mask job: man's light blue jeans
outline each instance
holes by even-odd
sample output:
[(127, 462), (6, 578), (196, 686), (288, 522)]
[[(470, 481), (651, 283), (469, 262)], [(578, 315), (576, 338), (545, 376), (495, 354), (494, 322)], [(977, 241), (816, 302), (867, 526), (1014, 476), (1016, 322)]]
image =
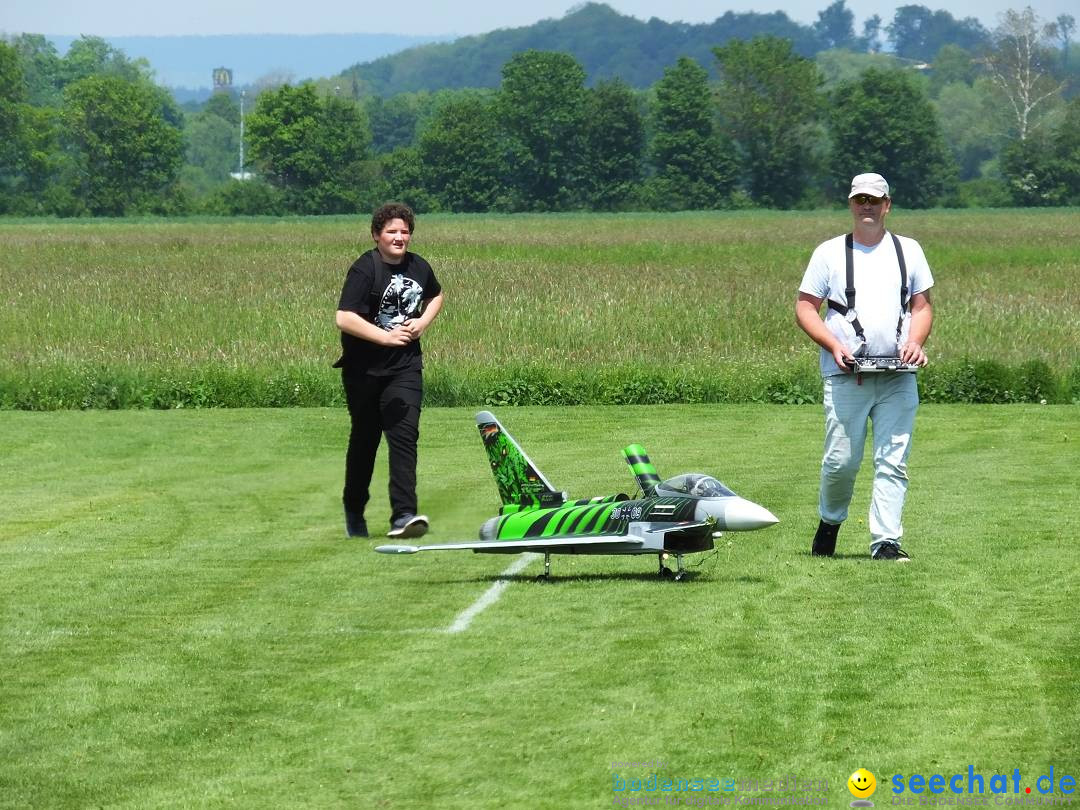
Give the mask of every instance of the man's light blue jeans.
[(824, 381), (824, 405), (826, 426), (825, 451), (822, 466), (819, 507), (820, 518), (829, 524), (841, 524), (847, 517), (857, 472), (861, 464), (869, 421), (872, 425), (874, 477), (868, 523), (871, 539), (871, 555), (884, 542), (900, 543), (903, 532), (902, 515), (908, 482), (906, 465), (918, 402), (917, 382), (914, 373), (876, 373), (862, 375), (861, 385), (856, 375), (848, 374), (826, 377)]

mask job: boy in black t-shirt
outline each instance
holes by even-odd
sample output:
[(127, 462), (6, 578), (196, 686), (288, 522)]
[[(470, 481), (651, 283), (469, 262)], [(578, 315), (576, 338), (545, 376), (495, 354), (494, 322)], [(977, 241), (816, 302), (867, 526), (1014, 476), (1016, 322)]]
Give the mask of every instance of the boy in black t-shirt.
[(422, 354), (419, 339), (444, 305), (441, 288), (428, 262), (407, 250), (415, 222), (413, 213), (406, 205), (387, 203), (375, 211), (370, 225), (375, 247), (357, 259), (347, 273), (336, 313), (336, 323), (341, 332), (342, 356), (335, 364), (341, 371), (351, 423), (343, 498), (347, 536), (368, 537), (364, 514), (376, 455), (382, 435), (386, 436), (389, 453), (391, 520), (390, 537), (419, 537), (428, 530), (428, 518), (417, 514), (416, 468), (422, 389)]

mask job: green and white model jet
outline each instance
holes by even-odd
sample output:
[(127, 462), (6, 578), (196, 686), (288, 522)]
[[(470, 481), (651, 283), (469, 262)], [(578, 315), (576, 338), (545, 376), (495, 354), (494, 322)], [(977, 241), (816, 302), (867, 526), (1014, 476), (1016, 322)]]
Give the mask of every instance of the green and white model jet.
[[(549, 576), (551, 554), (609, 554), (628, 555), (657, 554), (661, 576), (683, 579), (683, 554), (709, 551), (722, 531), (747, 531), (765, 528), (780, 522), (769, 510), (736, 494), (713, 477), (696, 472), (661, 481), (644, 448), (634, 443), (622, 451), (640, 488), (642, 497), (634, 499), (622, 494), (567, 501), (567, 493), (556, 490), (492, 413), (484, 410), (475, 416), (503, 504), (499, 514), (482, 523), (478, 541), (428, 545), (381, 545), (374, 550), (389, 554), (410, 554), (422, 551), (467, 550), (479, 553), (508, 553), (539, 552), (545, 555), (545, 577)], [(672, 572), (664, 563), (673, 554), (677, 561), (677, 572)]]

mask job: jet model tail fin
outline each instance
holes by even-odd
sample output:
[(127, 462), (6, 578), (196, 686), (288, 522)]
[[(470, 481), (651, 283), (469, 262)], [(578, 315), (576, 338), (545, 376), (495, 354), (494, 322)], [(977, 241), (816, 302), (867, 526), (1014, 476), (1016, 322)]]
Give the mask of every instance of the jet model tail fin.
[(622, 452), (645, 497), (651, 497), (654, 493), (656, 485), (662, 482), (644, 447), (638, 444), (633, 444), (624, 448)]
[(558, 506), (566, 501), (566, 493), (557, 491), (524, 452), (493, 414), (487, 411), (476, 413), (476, 422), (485, 447), (504, 508), (504, 513), (515, 508)]

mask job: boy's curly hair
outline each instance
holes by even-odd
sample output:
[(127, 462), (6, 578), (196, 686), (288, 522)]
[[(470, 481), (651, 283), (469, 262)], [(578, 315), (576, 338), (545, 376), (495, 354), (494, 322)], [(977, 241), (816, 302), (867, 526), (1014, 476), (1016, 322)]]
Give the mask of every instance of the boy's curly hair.
[(402, 219), (408, 226), (411, 233), (415, 227), (415, 217), (413, 211), (405, 204), (394, 202), (384, 204), (374, 211), (371, 223), (371, 231), (373, 236), (379, 235), (388, 222), (394, 219)]

